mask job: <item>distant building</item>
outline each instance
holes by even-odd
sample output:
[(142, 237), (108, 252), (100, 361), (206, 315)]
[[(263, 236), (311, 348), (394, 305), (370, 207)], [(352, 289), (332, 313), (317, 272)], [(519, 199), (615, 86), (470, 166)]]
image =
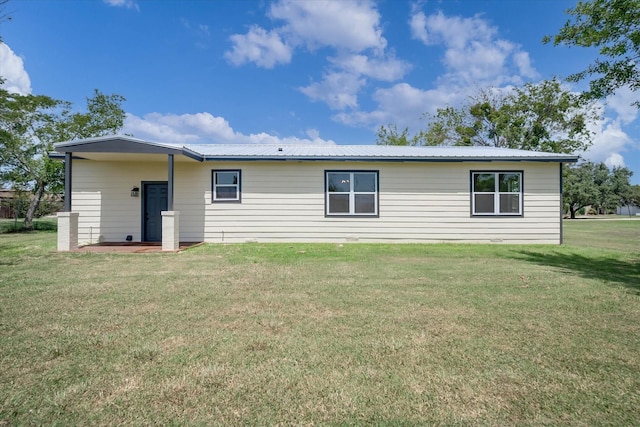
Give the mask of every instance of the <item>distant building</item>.
[(17, 198), (15, 190), (5, 189), (0, 189), (0, 218), (15, 218), (15, 206)]
[[(10, 189), (0, 189), (0, 218), (8, 219), (9, 218), (23, 217), (26, 210), (29, 205), (31, 199), (35, 196), (29, 191), (21, 191)], [(63, 199), (61, 195), (57, 195), (45, 194), (42, 198), (36, 216), (45, 215), (57, 212), (61, 208)]]
[(619, 206), (616, 213), (619, 215), (640, 215), (640, 207), (635, 205), (626, 205), (624, 206)]

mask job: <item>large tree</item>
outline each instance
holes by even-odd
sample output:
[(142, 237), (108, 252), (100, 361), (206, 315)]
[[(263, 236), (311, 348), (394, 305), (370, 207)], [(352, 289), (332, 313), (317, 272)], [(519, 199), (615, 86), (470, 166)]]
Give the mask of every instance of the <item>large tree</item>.
[(633, 204), (635, 194), (633, 186), (630, 183), (630, 179), (633, 174), (632, 171), (625, 167), (614, 167), (611, 177), (611, 185), (612, 191), (617, 197), (614, 208)]
[(379, 128), (377, 141), (378, 145), (448, 145), (471, 146), (492, 146), (564, 153), (570, 153), (583, 150), (591, 144), (592, 135), (587, 126), (589, 122), (596, 120), (599, 116), (592, 103), (584, 102), (578, 95), (565, 90), (557, 79), (553, 79), (535, 84), (531, 83), (505, 91), (499, 91), (491, 88), (482, 90), (470, 97), (468, 102), (459, 108), (449, 107), (438, 109), (435, 115), (425, 115), (427, 122), (426, 128), (409, 139), (406, 128), (400, 134), (393, 125)]
[[(566, 11), (571, 17), (555, 36), (545, 36), (543, 43), (553, 42), (556, 46), (561, 44), (569, 46), (594, 47), (599, 49), (600, 56), (584, 70), (568, 76), (569, 81), (579, 81), (591, 76), (589, 89), (584, 95), (590, 99), (600, 99), (615, 93), (620, 87), (628, 87), (635, 92), (640, 87), (640, 0), (594, 0), (584, 2), (580, 1), (575, 7)], [(635, 105), (640, 108), (640, 102), (636, 101)]]
[(53, 142), (115, 134), (122, 128), (125, 114), (120, 104), (125, 100), (121, 95), (105, 95), (96, 90), (93, 97), (87, 99), (87, 112), (73, 112), (71, 103), (40, 95), (23, 95), (11, 93), (0, 87), (0, 180), (11, 183), (15, 188), (31, 190), (33, 194), (23, 222), (26, 229), (32, 228), (32, 220), (43, 196), (47, 193), (60, 193), (63, 183), (63, 167), (61, 163), (50, 159), (48, 153), (53, 151)]
[(577, 212), (581, 209), (592, 204), (597, 200), (599, 193), (597, 188), (594, 183), (595, 169), (596, 165), (590, 162), (586, 162), (576, 166), (566, 166), (563, 170), (563, 203), (569, 210), (571, 219), (575, 219)]

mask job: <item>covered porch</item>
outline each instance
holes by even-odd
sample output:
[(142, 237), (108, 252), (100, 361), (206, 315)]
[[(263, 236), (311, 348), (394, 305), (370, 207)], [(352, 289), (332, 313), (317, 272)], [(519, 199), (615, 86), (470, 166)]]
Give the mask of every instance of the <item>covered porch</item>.
[(74, 251), (79, 249), (81, 245), (78, 239), (79, 231), (79, 213), (74, 211), (73, 167), (74, 161), (85, 160), (100, 162), (116, 161), (121, 162), (153, 162), (158, 165), (165, 163), (166, 179), (156, 177), (152, 180), (145, 181), (142, 177), (139, 181), (132, 182), (127, 188), (119, 189), (128, 196), (139, 201), (140, 223), (135, 232), (129, 232), (122, 235), (122, 241), (103, 242), (100, 237), (96, 242), (92, 240), (84, 247), (91, 247), (93, 251), (102, 251), (107, 248), (123, 247), (123, 251), (132, 251), (138, 245), (137, 250), (144, 251), (158, 250), (175, 252), (181, 250), (180, 235), (180, 212), (174, 209), (175, 162), (201, 162), (201, 158), (179, 145), (150, 143), (125, 136), (114, 136), (58, 143), (54, 145), (56, 152), (51, 156), (65, 161), (65, 202), (63, 211), (58, 213), (58, 238), (57, 247), (58, 251)]

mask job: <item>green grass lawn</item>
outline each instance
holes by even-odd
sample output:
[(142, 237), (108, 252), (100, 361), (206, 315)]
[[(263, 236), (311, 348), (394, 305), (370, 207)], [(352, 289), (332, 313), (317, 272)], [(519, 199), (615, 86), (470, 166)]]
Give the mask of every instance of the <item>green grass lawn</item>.
[[(24, 231), (24, 219), (10, 219), (0, 218), (0, 234), (4, 233), (8, 233), (19, 232)], [(43, 218), (38, 218), (34, 219), (33, 223), (33, 227), (35, 230), (46, 231), (53, 231), (57, 229), (57, 219), (54, 217), (45, 217)]]
[(565, 246), (473, 245), (265, 244), (205, 245), (177, 254), (55, 254), (55, 232), (0, 234), (0, 425), (107, 425), (126, 424), (269, 425), (273, 424), (388, 425), (640, 425), (640, 221), (576, 221), (565, 221)]

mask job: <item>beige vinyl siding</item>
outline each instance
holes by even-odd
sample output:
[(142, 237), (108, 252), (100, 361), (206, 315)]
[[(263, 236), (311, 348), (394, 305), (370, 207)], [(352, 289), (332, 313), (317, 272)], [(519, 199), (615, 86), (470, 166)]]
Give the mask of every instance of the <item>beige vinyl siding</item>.
[(84, 160), (73, 160), (73, 176), (72, 211), (80, 213), (78, 220), (78, 241), (79, 245), (102, 242), (124, 242), (127, 235), (132, 235), (133, 241), (141, 241), (141, 205), (142, 197), (135, 198), (130, 195), (132, 187), (141, 185), (141, 181), (167, 181), (167, 163), (100, 162)]
[[(216, 242), (343, 242), (350, 241), (373, 242), (457, 242), (560, 243), (560, 225), (559, 167), (557, 163), (497, 162), (459, 163), (324, 162), (175, 162), (174, 210), (180, 211), (180, 240)], [(145, 181), (166, 181), (167, 171), (166, 161), (150, 164), (76, 161), (74, 165), (74, 189), (73, 210), (80, 213), (80, 240), (100, 236), (105, 241), (123, 241), (127, 234), (132, 234), (135, 242), (140, 239), (142, 197), (136, 199), (129, 196), (131, 187)], [(347, 217), (325, 217), (325, 170), (379, 170), (379, 218)], [(523, 170), (523, 217), (472, 217), (470, 211), (470, 172), (475, 171)], [(211, 172), (215, 169), (241, 169), (241, 203), (211, 203)]]
[[(485, 163), (336, 163), (265, 163), (229, 164), (224, 167), (242, 169), (242, 203), (222, 206), (215, 204), (207, 205), (205, 240), (217, 242), (272, 241), (431, 241), (435, 242), (454, 241), (485, 242), (493, 241), (559, 243), (559, 185), (557, 164)], [(378, 170), (380, 190), (379, 199), (379, 218), (325, 217), (325, 201), (324, 176), (325, 170)], [(520, 217), (470, 217), (470, 170), (523, 170), (524, 215)]]

